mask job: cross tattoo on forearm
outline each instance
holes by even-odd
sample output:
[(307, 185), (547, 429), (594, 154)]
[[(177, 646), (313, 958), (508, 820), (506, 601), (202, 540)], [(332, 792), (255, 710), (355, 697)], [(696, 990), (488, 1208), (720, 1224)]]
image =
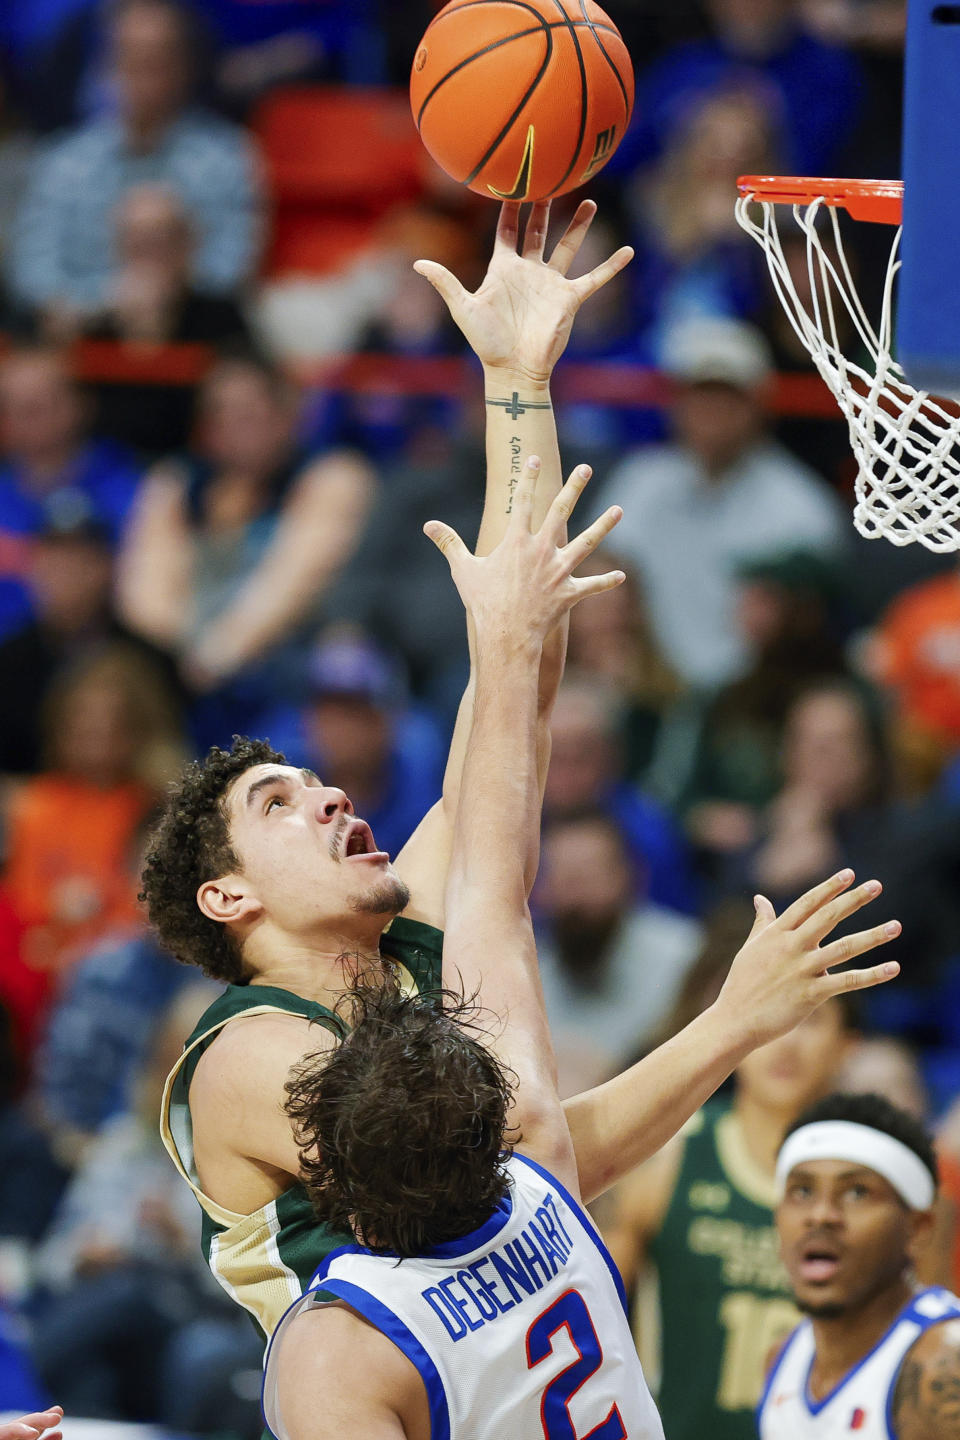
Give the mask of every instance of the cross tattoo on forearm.
[(489, 406), (503, 407), (510, 418), (516, 419), (525, 414), (528, 409), (552, 409), (550, 401), (543, 402), (525, 401), (520, 400), (519, 392), (513, 392), (511, 399), (495, 398), (487, 398), (485, 403)]

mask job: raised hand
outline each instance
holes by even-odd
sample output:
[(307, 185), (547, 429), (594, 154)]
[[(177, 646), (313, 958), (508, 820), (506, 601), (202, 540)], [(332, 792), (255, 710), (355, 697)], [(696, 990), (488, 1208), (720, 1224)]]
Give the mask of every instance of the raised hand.
[(571, 281), (567, 275), (596, 213), (596, 204), (588, 200), (581, 202), (568, 227), (547, 260), (544, 255), (551, 202), (541, 202), (533, 206), (520, 244), (520, 204), (508, 201), (502, 206), (493, 253), (484, 280), (476, 292), (468, 292), (448, 269), (433, 261), (415, 261), (415, 270), (431, 282), (446, 303), (454, 320), (488, 372), (503, 370), (541, 384), (547, 380), (564, 350), (579, 306), (626, 266), (633, 254), (631, 247), (623, 247), (587, 274)]
[(896, 920), (820, 945), (840, 922), (876, 898), (883, 891), (880, 882), (873, 879), (851, 890), (855, 872), (846, 868), (800, 897), (777, 918), (771, 902), (763, 896), (756, 896), (757, 917), (748, 939), (735, 958), (714, 1009), (728, 1016), (730, 1026), (738, 1034), (746, 1025), (752, 1046), (763, 1044), (792, 1029), (824, 1001), (838, 994), (884, 983), (900, 973), (897, 961), (833, 974), (830, 969), (889, 942), (902, 932)]
[(473, 619), (478, 639), (493, 633), (541, 642), (567, 611), (584, 598), (616, 587), (626, 578), (621, 570), (578, 579), (572, 573), (620, 521), (622, 510), (614, 505), (578, 536), (566, 544), (566, 525), (592, 473), (588, 465), (578, 466), (553, 501), (538, 531), (531, 530), (535, 486), (540, 466), (538, 457), (528, 458), (515, 491), (510, 519), (504, 537), (488, 556), (474, 556), (454, 530), (441, 521), (428, 521), (423, 530), (445, 555), (465, 607)]

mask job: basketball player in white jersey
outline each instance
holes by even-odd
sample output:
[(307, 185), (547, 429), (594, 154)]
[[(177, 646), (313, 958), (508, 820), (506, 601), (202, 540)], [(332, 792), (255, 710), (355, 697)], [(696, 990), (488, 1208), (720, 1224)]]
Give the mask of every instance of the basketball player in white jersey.
[[(319, 1219), (336, 1228), (350, 1228), (360, 1242), (332, 1254), (277, 1329), (269, 1351), (264, 1384), (265, 1417), (279, 1440), (329, 1440), (349, 1432), (373, 1440), (521, 1440), (525, 1437), (657, 1440), (663, 1434), (632, 1345), (621, 1284), (608, 1253), (580, 1204), (577, 1162), (558, 1092), (524, 886), (524, 860), (536, 846), (539, 807), (536, 779), (536, 657), (544, 636), (575, 601), (613, 582), (614, 576), (575, 581), (571, 572), (617, 517), (612, 511), (571, 545), (563, 545), (564, 525), (585, 477), (571, 479), (537, 534), (530, 534), (533, 487), (528, 473), (521, 482), (505, 540), (487, 559), (474, 559), (451, 530), (434, 521), (427, 531), (446, 553), (476, 634), (477, 692), (446, 895), (445, 980), (473, 996), (483, 987), (504, 1019), (489, 1049), (479, 1041), (457, 1004), (444, 1015), (432, 1002), (372, 989), (358, 993), (341, 1045), (309, 1062), (290, 1083), (288, 1112), (298, 1127), (303, 1175)], [(506, 1129), (510, 1082), (515, 1079), (517, 1143), (512, 1156)], [(754, 966), (740, 964), (734, 992)]]
[(938, 1167), (931, 1137), (917, 1120), (879, 1096), (834, 1095), (811, 1107), (791, 1128), (780, 1151), (777, 1168), (781, 1197), (776, 1214), (781, 1248), (797, 1304), (808, 1316), (788, 1339), (774, 1363), (758, 1413), (762, 1440), (960, 1440), (960, 1300), (945, 1289), (920, 1287), (912, 1273), (917, 1251), (931, 1233)]

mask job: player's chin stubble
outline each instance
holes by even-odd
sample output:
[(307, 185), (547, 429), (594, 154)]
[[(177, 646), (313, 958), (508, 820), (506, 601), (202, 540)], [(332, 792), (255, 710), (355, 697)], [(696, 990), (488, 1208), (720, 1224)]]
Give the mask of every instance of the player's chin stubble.
[(348, 897), (348, 904), (355, 913), (382, 915), (396, 915), (402, 912), (409, 902), (410, 894), (408, 887), (396, 877), (391, 877), (364, 893)]

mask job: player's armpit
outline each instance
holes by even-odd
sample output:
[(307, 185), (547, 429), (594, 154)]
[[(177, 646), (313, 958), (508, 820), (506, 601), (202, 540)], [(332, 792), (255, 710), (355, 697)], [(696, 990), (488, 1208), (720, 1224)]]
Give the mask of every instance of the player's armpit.
[(951, 1320), (933, 1327), (922, 1335), (907, 1354), (902, 1364), (895, 1388), (892, 1407), (893, 1431), (898, 1440), (960, 1440), (960, 1321)]

